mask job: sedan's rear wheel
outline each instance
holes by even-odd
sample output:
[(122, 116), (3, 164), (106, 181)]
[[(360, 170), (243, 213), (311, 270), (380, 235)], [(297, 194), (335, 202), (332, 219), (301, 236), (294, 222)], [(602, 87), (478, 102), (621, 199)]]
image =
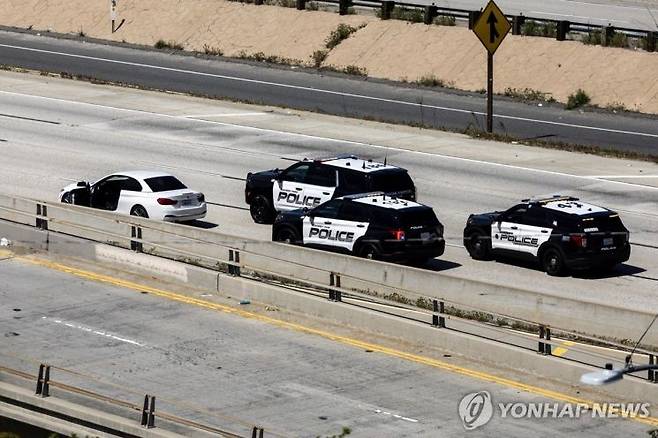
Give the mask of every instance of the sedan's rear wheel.
[(131, 215), (145, 218), (149, 218), (148, 212), (146, 210), (143, 206), (140, 205), (134, 206), (131, 211)]

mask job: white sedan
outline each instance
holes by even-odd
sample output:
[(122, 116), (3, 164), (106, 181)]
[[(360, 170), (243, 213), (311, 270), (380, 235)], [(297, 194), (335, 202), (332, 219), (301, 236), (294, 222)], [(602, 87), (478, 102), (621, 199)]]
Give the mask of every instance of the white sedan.
[(117, 173), (107, 176), (92, 184), (83, 181), (63, 187), (58, 198), (62, 202), (142, 217), (174, 222), (182, 222), (205, 218), (207, 211), (207, 206), (203, 194), (189, 189), (173, 175), (156, 171), (129, 171)]

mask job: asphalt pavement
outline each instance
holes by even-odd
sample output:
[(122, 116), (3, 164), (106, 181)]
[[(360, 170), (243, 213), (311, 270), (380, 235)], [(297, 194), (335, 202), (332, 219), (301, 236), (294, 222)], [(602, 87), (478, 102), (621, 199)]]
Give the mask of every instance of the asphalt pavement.
[[(482, 377), (475, 362), (473, 372), (456, 365), (457, 373), (336, 342), (322, 337), (284, 328), (228, 310), (213, 310), (74, 276), (20, 260), (6, 259), (0, 261), (0, 335), (0, 364), (34, 374), (39, 362), (55, 366), (50, 378), (138, 405), (146, 393), (157, 396), (159, 410), (199, 422), (248, 435), (250, 423), (264, 427), (266, 436), (316, 437), (337, 435), (346, 426), (354, 437), (480, 437), (495, 436), (518, 437), (599, 437), (642, 436), (650, 427), (632, 420), (592, 418), (589, 414), (578, 419), (562, 418), (535, 419), (502, 417), (496, 403), (553, 403), (566, 401), (566, 396), (554, 399), (515, 389), (499, 379)], [(465, 431), (457, 406), (466, 394), (488, 390), (495, 404), (492, 421), (477, 430)], [(56, 387), (50, 395), (67, 397)], [(252, 305), (240, 308), (250, 313)], [(449, 356), (442, 361), (454, 363)]]
[[(626, 308), (644, 310), (658, 307), (658, 266), (655, 262), (658, 242), (658, 169), (655, 164), (601, 158), (592, 156), (474, 140), (458, 135), (279, 110), (271, 108), (218, 102), (188, 97), (103, 86), (38, 76), (5, 73), (0, 75), (1, 137), (2, 164), (0, 186), (8, 193), (54, 201), (60, 188), (80, 179), (94, 181), (112, 172), (134, 169), (158, 169), (176, 174), (192, 188), (203, 191), (210, 204), (206, 226), (234, 236), (270, 240), (272, 227), (253, 224), (244, 200), (244, 178), (247, 172), (289, 166), (294, 159), (352, 153), (408, 168), (418, 187), (420, 201), (433, 207), (446, 229), (447, 253), (426, 267), (449, 275), (524, 288), (554, 296), (576, 297)], [(634, 243), (630, 261), (609, 274), (595, 276), (584, 274), (561, 278), (549, 277), (532, 265), (472, 261), (461, 244), (461, 234), (468, 214), (505, 209), (526, 197), (558, 193), (572, 195), (619, 211)], [(637, 327), (638, 337), (645, 327)]]
[[(160, 51), (147, 50), (0, 31), (0, 60), (5, 65), (81, 76), (157, 89), (292, 108), (349, 117), (369, 119), (459, 131), (469, 128), (485, 129), (486, 99), (482, 94), (412, 87), (390, 82), (358, 78), (306, 69), (268, 66), (262, 63), (229, 61), (221, 59), (205, 59)], [(522, 139), (533, 139), (601, 147), (644, 154), (658, 154), (658, 117), (587, 111), (566, 111), (559, 105), (522, 103), (498, 97), (495, 104), (494, 131)]]

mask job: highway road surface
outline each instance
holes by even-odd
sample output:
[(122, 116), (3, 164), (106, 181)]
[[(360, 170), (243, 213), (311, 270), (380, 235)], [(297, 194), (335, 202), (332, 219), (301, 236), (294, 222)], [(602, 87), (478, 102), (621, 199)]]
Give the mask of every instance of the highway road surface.
[[(156, 409), (198, 422), (248, 435), (249, 424), (257, 424), (265, 428), (265, 436), (325, 437), (340, 433), (343, 427), (350, 427), (353, 437), (454, 437), (458, 436), (553, 437), (612, 437), (645, 435), (651, 426), (634, 420), (593, 418), (536, 420), (501, 418), (497, 407), (491, 421), (480, 429), (466, 433), (458, 414), (458, 403), (467, 394), (487, 390), (495, 403), (521, 402), (560, 403), (567, 397), (558, 393), (553, 399), (541, 389), (520, 390), (513, 384), (482, 372), (482, 367), (473, 363), (463, 366), (448, 356), (430, 366), (384, 353), (373, 347), (372, 351), (289, 328), (283, 328), (253, 316), (251, 304), (235, 312), (218, 303), (211, 309), (80, 277), (48, 268), (47, 260), (36, 264), (4, 257), (0, 262), (0, 364), (34, 374), (42, 361), (75, 372), (76, 376), (54, 368), (50, 378), (138, 405), (146, 393), (157, 396)], [(439, 364), (455, 365), (455, 373), (447, 370)], [(58, 397), (63, 393), (54, 387), (51, 394)], [(184, 301), (185, 295), (171, 292), (177, 297)]]
[[(462, 131), (469, 127), (484, 129), (486, 101), (484, 95), (445, 90), (437, 91), (373, 80), (357, 79), (334, 74), (320, 74), (313, 70), (268, 67), (260, 63), (233, 62), (203, 59), (149, 50), (143, 50), (5, 32), (0, 32), (0, 64), (60, 73), (60, 72), (158, 89), (308, 110), (342, 116), (362, 118)], [(658, 154), (658, 119), (654, 116), (571, 111), (566, 111), (559, 104), (536, 106), (497, 97), (495, 105), (494, 131), (523, 139), (534, 139), (603, 147), (646, 154)]]
[[(454, 276), (525, 288), (557, 296), (575, 297), (632, 309), (658, 308), (658, 168), (656, 164), (608, 159), (586, 155), (472, 140), (465, 136), (277, 110), (270, 108), (227, 103), (21, 74), (7, 73), (0, 74), (0, 149), (2, 153), (0, 184), (3, 192), (56, 201), (60, 187), (81, 179), (95, 180), (115, 171), (145, 168), (161, 169), (176, 174), (192, 188), (204, 191), (210, 204), (206, 226), (238, 236), (270, 240), (270, 226), (253, 224), (244, 201), (244, 176), (250, 171), (289, 166), (296, 159), (342, 153), (355, 153), (407, 168), (417, 183), (420, 201), (433, 206), (445, 226), (448, 245), (446, 254), (426, 267)], [(507, 262), (479, 262), (471, 260), (460, 242), (467, 214), (504, 209), (529, 196), (556, 193), (572, 195), (619, 211), (634, 244), (630, 261), (608, 275), (578, 274), (574, 277), (552, 278), (534, 267)], [(644, 327), (637, 327), (638, 337)]]
[[(635, 2), (607, 0), (599, 1), (549, 0), (496, 0), (497, 4), (506, 15), (522, 15), (539, 18), (569, 21), (597, 25), (612, 25), (616, 27), (658, 31), (658, 3), (654, 1), (639, 1)], [(478, 10), (485, 5), (487, 1), (477, 0), (447, 0), (435, 3), (439, 6), (472, 10)]]

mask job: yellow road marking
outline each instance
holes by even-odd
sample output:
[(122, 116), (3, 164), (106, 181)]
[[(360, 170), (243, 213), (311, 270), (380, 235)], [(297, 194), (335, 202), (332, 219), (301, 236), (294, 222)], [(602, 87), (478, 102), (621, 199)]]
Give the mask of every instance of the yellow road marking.
[(562, 341), (561, 343), (564, 347), (559, 347), (555, 348), (552, 352), (552, 355), (560, 357), (564, 355), (568, 350), (569, 349), (565, 347), (568, 347), (572, 346), (576, 344), (576, 342), (570, 341)]
[[(387, 347), (362, 341), (285, 321), (224, 305), (207, 301), (160, 289), (68, 266), (42, 259), (23, 257), (16, 257), (17, 259), (90, 280), (139, 291), (144, 291), (150, 294), (172, 300), (263, 322), (276, 326), (318, 336), (362, 349), (380, 353), (480, 380), (505, 386), (566, 403), (593, 405), (593, 401), (580, 398), (501, 377), (452, 364), (435, 359), (397, 350)], [(658, 428), (658, 418), (652, 417), (641, 417), (631, 414), (627, 418)]]

